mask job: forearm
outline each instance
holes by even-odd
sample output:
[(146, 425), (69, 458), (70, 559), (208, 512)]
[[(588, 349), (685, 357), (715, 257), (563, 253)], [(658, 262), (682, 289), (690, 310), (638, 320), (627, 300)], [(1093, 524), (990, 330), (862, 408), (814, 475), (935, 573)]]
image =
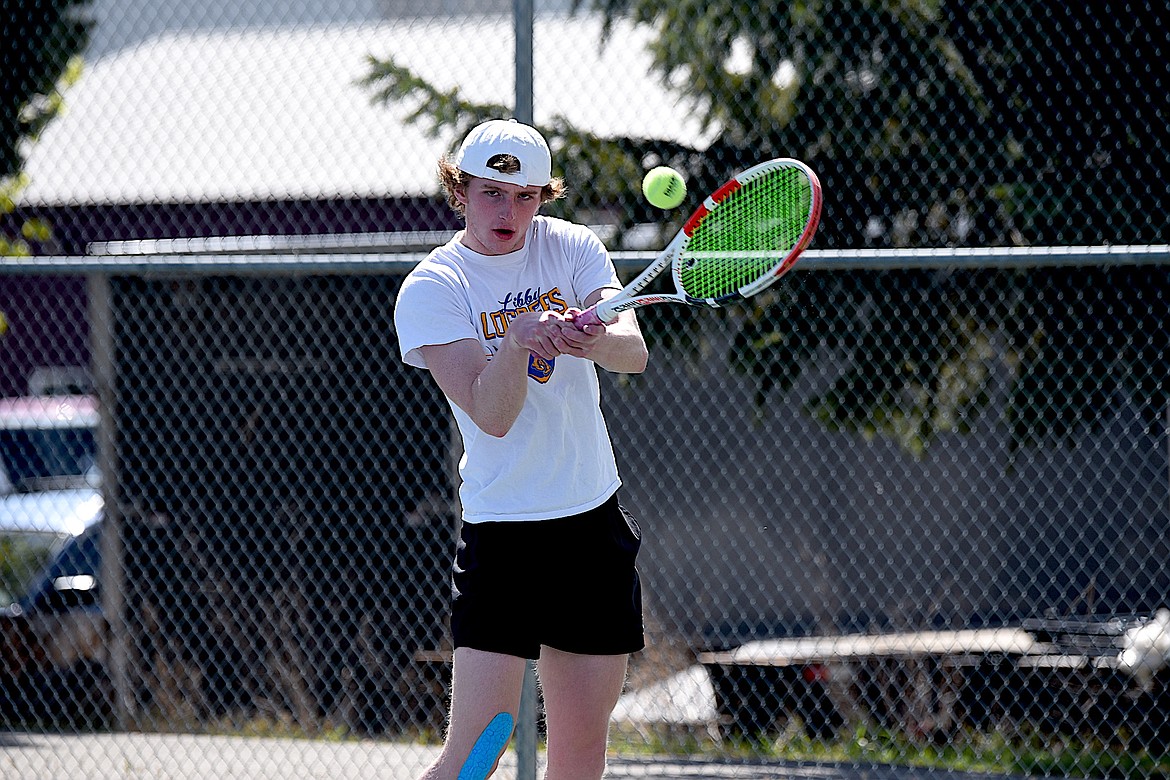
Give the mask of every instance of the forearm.
[(525, 403), (527, 392), (527, 372), (530, 353), (510, 340), (506, 338), (501, 348), (473, 380), (468, 392), (469, 403), (464, 409), (480, 429), (492, 436), (501, 437), (507, 434), (518, 417)]
[(648, 362), (648, 351), (638, 325), (636, 317), (632, 311), (620, 313), (618, 320), (606, 326), (605, 333), (590, 350), (589, 358), (605, 370), (617, 373), (637, 374), (644, 371)]
[(491, 360), (487, 359), (478, 340), (468, 339), (442, 345), (429, 345), (420, 348), (427, 366), (443, 392), (455, 405), (465, 412), (480, 429), (492, 436), (505, 436), (518, 417), (526, 399), (528, 351), (506, 335), (496, 355)]

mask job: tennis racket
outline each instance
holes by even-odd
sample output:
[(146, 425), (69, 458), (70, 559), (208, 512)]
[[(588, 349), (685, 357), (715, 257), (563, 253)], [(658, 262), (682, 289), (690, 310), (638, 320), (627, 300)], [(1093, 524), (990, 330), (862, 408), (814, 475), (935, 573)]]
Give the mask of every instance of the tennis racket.
[[(614, 322), (621, 311), (666, 302), (719, 307), (761, 292), (792, 268), (813, 237), (820, 218), (822, 195), (818, 178), (806, 164), (792, 158), (779, 158), (758, 164), (732, 178), (705, 199), (654, 262), (618, 294), (576, 315), (573, 320), (580, 325)], [(670, 265), (676, 292), (672, 294), (640, 294), (664, 269)]]

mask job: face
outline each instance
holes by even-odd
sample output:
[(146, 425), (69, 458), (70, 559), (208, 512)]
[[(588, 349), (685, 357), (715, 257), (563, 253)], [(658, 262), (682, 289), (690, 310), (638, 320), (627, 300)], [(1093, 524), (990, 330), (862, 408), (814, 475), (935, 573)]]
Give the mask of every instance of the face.
[(488, 255), (500, 255), (513, 252), (523, 247), (528, 228), (541, 204), (542, 187), (536, 186), (525, 187), (473, 177), (464, 189), (456, 190), (456, 197), (465, 207), (465, 230), (462, 243), (478, 253)]

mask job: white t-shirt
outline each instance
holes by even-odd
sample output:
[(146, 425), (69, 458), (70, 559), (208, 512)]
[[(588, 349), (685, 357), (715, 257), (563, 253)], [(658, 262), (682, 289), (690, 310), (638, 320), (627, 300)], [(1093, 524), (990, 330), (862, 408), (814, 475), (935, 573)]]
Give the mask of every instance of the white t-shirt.
[[(464, 411), (450, 403), (466, 450), (460, 464), (460, 495), (465, 522), (540, 520), (571, 516), (603, 504), (621, 486), (612, 448), (601, 410), (596, 365), (591, 361), (562, 354), (550, 363), (531, 355), (527, 398), (516, 422), (504, 437), (494, 437), (481, 431)], [(560, 219), (536, 216), (520, 251), (496, 256), (481, 255), (460, 243), (462, 232), (449, 243), (432, 251), (405, 279), (398, 296), (394, 317), (402, 358), (408, 365), (427, 368), (419, 347), (477, 339), (489, 360), (495, 354), (512, 318), (523, 311), (582, 309), (585, 298), (600, 287), (619, 286), (616, 273), (601, 240), (589, 229)]]

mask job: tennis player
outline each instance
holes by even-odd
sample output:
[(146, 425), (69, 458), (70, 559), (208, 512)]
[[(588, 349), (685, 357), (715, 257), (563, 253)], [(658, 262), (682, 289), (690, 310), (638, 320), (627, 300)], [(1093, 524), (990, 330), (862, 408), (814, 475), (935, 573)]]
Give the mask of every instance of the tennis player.
[(463, 219), (466, 228), (423, 260), (406, 278), (397, 299), (395, 323), (404, 362), (428, 370), (451, 404), (465, 448), (460, 465), (462, 521), (453, 570), (452, 634), (455, 649), (450, 716), (444, 749), (423, 778), (455, 780), (479, 735), (498, 712), (517, 714), (527, 659), (536, 659), (547, 726), (547, 780), (597, 779), (604, 771), (609, 718), (623, 687), (629, 653), (643, 648), (641, 589), (635, 561), (640, 545), (640, 528), (618, 503), (619, 474), (600, 405), (597, 368), (635, 374), (646, 369), (648, 351), (632, 311), (608, 325), (577, 327), (573, 315), (621, 288), (602, 241), (586, 227), (538, 214), (541, 205), (564, 196), (565, 183), (553, 177), (550, 149), (538, 130), (515, 121), (491, 120), (472, 129), (456, 153), (439, 161), (440, 177), (450, 205)]

